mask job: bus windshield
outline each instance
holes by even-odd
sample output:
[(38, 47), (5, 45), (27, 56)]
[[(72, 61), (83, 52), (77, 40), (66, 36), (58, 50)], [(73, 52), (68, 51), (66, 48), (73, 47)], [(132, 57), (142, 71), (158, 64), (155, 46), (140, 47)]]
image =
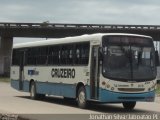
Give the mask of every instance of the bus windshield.
[(102, 72), (104, 77), (106, 77), (117, 80), (130, 81), (134, 81), (151, 80), (155, 78), (156, 76), (155, 57), (154, 52), (154, 47), (152, 39), (148, 38), (139, 37), (133, 36), (104, 36), (103, 39), (102, 43), (103, 51), (103, 63)]

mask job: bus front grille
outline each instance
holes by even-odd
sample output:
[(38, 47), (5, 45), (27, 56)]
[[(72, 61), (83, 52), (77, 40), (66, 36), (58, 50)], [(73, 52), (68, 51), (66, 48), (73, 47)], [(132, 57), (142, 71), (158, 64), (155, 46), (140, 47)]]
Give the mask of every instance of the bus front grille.
[(128, 92), (137, 92), (144, 91), (146, 89), (144, 88), (118, 88), (119, 91)]

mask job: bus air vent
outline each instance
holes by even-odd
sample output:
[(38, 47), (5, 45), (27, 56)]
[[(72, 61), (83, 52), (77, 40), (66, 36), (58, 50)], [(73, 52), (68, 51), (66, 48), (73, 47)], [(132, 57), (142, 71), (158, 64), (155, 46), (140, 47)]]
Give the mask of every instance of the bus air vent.
[(146, 89), (142, 88), (118, 88), (119, 91), (130, 92), (137, 92), (144, 91)]

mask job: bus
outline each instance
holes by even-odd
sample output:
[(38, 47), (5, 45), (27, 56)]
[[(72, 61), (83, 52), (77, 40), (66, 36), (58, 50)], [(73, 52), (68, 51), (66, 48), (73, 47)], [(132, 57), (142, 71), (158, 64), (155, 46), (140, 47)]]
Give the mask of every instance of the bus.
[(154, 47), (153, 40), (151, 37), (142, 35), (135, 34), (117, 33), (96, 33), (96, 34), (76, 36), (77, 37), (70, 37), (33, 42), (15, 44), (13, 47), (12, 56), (12, 62), (11, 69), (10, 73), (11, 85), (14, 89), (25, 92), (30, 92), (31, 99), (36, 99), (45, 97), (47, 95), (51, 95), (60, 96), (66, 98), (73, 98), (77, 101), (77, 105), (81, 108), (85, 108), (89, 102), (106, 103), (122, 103), (124, 109), (130, 110), (134, 109), (136, 102), (153, 102), (155, 98), (156, 74), (155, 50)]

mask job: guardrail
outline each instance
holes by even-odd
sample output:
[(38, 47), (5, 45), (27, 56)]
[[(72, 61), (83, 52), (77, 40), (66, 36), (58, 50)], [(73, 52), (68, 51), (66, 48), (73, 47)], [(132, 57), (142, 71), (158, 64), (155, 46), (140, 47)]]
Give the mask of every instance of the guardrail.
[(0, 28), (80, 28), (84, 29), (85, 28), (92, 29), (96, 28), (95, 29), (99, 28), (97, 29), (136, 29), (141, 30), (139, 29), (144, 30), (160, 30), (160, 26), (152, 25), (124, 25), (116, 24), (118, 25), (114, 24), (116, 25), (106, 24), (69, 24), (53, 23), (44, 23), (46, 22), (42, 23), (10, 23), (0, 22)]

